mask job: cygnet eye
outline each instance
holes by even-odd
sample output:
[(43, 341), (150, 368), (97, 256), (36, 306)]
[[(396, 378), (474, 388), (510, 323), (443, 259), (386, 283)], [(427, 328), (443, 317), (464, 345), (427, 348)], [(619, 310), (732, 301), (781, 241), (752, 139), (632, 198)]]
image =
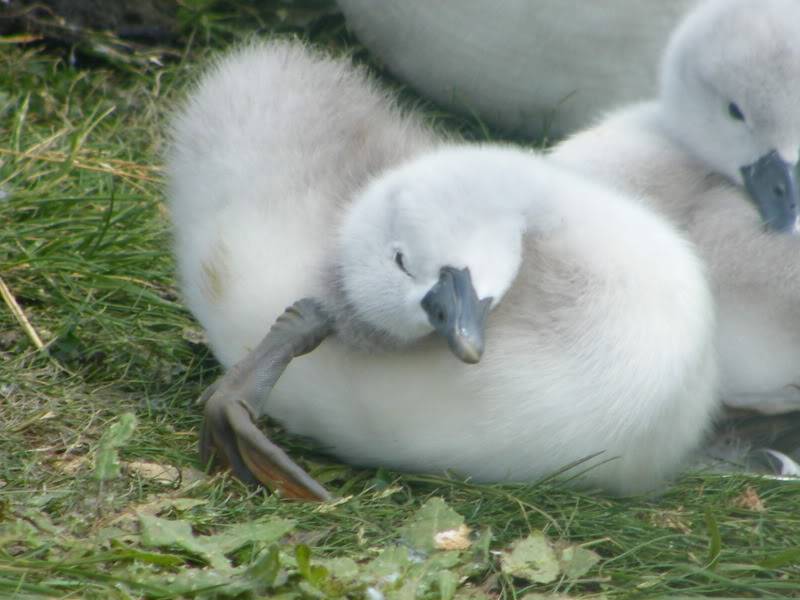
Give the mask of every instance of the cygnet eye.
[(743, 113), (737, 104), (731, 101), (728, 106), (728, 111), (730, 116), (734, 119), (740, 121), (744, 121), (745, 117)]
[(405, 266), (404, 261), (404, 257), (402, 253), (398, 251), (395, 254), (394, 260), (396, 264), (404, 273), (410, 277), (414, 277), (410, 273)]

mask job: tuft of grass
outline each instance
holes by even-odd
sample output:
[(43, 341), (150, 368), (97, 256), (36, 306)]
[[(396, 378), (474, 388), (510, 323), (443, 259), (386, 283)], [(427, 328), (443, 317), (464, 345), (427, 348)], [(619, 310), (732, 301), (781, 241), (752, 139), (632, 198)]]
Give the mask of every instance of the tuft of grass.
[[(162, 598), (284, 594), (285, 598), (362, 597), (370, 587), (390, 598), (521, 598), (529, 593), (592, 597), (716, 596), (779, 597), (800, 596), (800, 516), (795, 505), (800, 483), (695, 473), (679, 480), (660, 497), (615, 499), (572, 491), (552, 481), (516, 486), (479, 486), (459, 479), (353, 469), (313, 455), (304, 442), (276, 432), (275, 437), (342, 498), (324, 506), (288, 502), (222, 476), (202, 476), (195, 448), (200, 415), (193, 401), (219, 373), (198, 327), (181, 303), (175, 280), (160, 170), (165, 131), (164, 117), (195, 69), (211, 52), (253, 32), (292, 31), (329, 47), (354, 49), (357, 60), (368, 61), (328, 2), (227, 2), (185, 1), (180, 17), (184, 43), (179, 60), (166, 66), (101, 63), (88, 70), (75, 68), (57, 51), (37, 46), (7, 46), (0, 55), (0, 278), (4, 291), (0, 319), (0, 596), (14, 598)], [(537, 582), (502, 568), (504, 552), (539, 531), (558, 557), (569, 547), (597, 553), (586, 571), (557, 567), (555, 578)], [(443, 498), (450, 523), (464, 522), (472, 531), (470, 550), (421, 552), (407, 539), (431, 498)], [(404, 98), (471, 139), (496, 139), (500, 137), (477, 121), (448, 115), (405, 90)], [(233, 537), (243, 544), (220, 554), (206, 550)], [(292, 523), (281, 537), (248, 535)], [(388, 568), (387, 579), (374, 578), (378, 568)], [(224, 581), (209, 572), (222, 569)], [(200, 582), (192, 591), (185, 580)]]

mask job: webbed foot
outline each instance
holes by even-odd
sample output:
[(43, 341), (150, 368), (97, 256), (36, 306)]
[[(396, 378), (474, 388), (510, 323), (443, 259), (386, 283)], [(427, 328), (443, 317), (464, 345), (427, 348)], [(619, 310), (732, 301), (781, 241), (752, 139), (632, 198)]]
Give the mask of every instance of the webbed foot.
[(331, 321), (316, 301), (304, 299), (295, 303), (282, 314), (256, 349), (233, 367), (201, 396), (205, 416), (200, 438), (200, 453), (204, 464), (214, 464), (230, 468), (236, 477), (247, 483), (260, 483), (271, 489), (279, 490), (286, 497), (310, 500), (329, 500), (331, 495), (266, 436), (255, 424), (259, 412), (257, 408), (262, 404), (291, 360), (315, 349), (332, 331)]

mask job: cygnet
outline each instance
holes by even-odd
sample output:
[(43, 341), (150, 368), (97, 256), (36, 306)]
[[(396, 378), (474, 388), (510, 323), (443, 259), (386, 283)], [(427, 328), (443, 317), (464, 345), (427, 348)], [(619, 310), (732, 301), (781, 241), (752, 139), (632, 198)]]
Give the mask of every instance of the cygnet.
[(610, 184), (649, 203), (683, 229), (695, 243), (709, 268), (718, 309), (718, 344), (723, 400), (730, 406), (774, 413), (800, 409), (800, 240), (797, 236), (798, 187), (796, 177), (800, 147), (800, 3), (796, 0), (711, 0), (700, 5), (673, 34), (662, 59), (660, 94), (653, 101), (620, 109), (590, 128), (567, 139), (552, 150), (553, 161)]
[(328, 498), (328, 493), (269, 440), (253, 423), (264, 414), (279, 420), (289, 431), (315, 439), (326, 451), (352, 463), (426, 472), (452, 471), (479, 481), (531, 481), (583, 460), (580, 482), (618, 493), (652, 490), (677, 470), (709, 426), (717, 403), (713, 303), (703, 268), (692, 247), (663, 217), (631, 198), (557, 166), (535, 153), (509, 147), (451, 143), (399, 108), (362, 70), (296, 42), (273, 42), (247, 46), (220, 60), (200, 81), (176, 116), (167, 169), (177, 259), (186, 302), (207, 332), (212, 350), (229, 371), (207, 392), (201, 445), (205, 459), (214, 455), (244, 481), (260, 481), (293, 497)]

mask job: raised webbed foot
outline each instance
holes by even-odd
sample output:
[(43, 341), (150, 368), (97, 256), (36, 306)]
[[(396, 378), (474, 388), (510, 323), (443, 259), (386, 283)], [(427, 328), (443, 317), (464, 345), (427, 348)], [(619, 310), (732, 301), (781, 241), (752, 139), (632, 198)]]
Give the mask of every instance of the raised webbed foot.
[(331, 495), (266, 436), (255, 424), (259, 405), (264, 402), (282, 373), (293, 358), (311, 352), (332, 332), (331, 320), (314, 300), (304, 299), (295, 303), (282, 314), (256, 349), (233, 367), (201, 396), (205, 416), (200, 438), (200, 452), (203, 462), (230, 468), (236, 477), (247, 483), (260, 483), (271, 489), (279, 490), (286, 497), (310, 500), (329, 500)]

